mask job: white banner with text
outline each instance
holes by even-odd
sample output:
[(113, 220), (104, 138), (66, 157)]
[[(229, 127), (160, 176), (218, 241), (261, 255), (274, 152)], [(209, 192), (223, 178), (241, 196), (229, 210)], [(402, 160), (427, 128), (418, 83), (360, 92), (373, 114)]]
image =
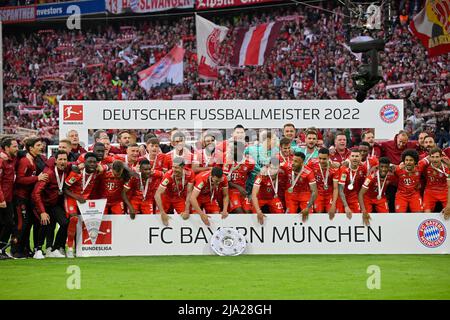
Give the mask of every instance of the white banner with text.
[(374, 128), (378, 139), (392, 139), (396, 133), (403, 128), (403, 100), (369, 100), (359, 103), (354, 100), (183, 100), (171, 101), (154, 100), (150, 101), (59, 101), (59, 124), (60, 139), (64, 137), (68, 131), (73, 129), (78, 131), (81, 141), (87, 143), (88, 129), (166, 129), (176, 127), (186, 129), (230, 129), (240, 124), (247, 128), (282, 128), (285, 123), (292, 123), (298, 128), (314, 127), (319, 128)]
[(447, 233), (450, 227), (450, 220), (444, 220), (442, 214), (406, 213), (404, 214), (372, 214), (371, 226), (363, 226), (361, 214), (354, 214), (350, 221), (344, 214), (338, 214), (331, 222), (327, 214), (312, 214), (304, 224), (299, 215), (288, 215), (267, 214), (264, 225), (260, 225), (254, 214), (234, 214), (222, 220), (220, 215), (210, 215), (211, 227), (205, 226), (198, 215), (192, 214), (188, 220), (183, 220), (179, 215), (173, 215), (169, 221), (169, 226), (165, 227), (162, 223), (159, 215), (139, 215), (133, 220), (127, 215), (104, 215), (95, 246), (92, 244), (87, 231), (81, 220), (78, 225), (76, 253), (78, 257), (101, 256), (140, 256), (163, 255), (211, 255), (215, 253), (210, 246), (211, 236), (219, 227), (234, 227), (246, 238), (247, 244), (244, 254), (450, 254), (450, 242), (447, 238)]

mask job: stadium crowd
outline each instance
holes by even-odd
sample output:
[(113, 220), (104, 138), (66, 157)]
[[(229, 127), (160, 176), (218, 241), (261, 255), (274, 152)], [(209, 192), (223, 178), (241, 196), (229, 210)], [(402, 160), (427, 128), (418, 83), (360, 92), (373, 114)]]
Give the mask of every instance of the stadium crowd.
[[(56, 27), (20, 34), (8, 34), (4, 39), (4, 76), (5, 80), (4, 101), (6, 108), (5, 127), (8, 133), (21, 133), (22, 128), (30, 129), (50, 143), (58, 143), (58, 100), (67, 100), (135, 100), (188, 98), (193, 99), (348, 99), (353, 97), (354, 91), (350, 77), (360, 63), (343, 45), (345, 30), (342, 17), (342, 7), (333, 0), (322, 4), (333, 13), (302, 5), (219, 16), (210, 19), (231, 29), (221, 47), (219, 80), (203, 82), (198, 78), (194, 18), (188, 17), (147, 20), (125, 21), (92, 27), (87, 26), (76, 32)], [(405, 128), (414, 140), (423, 131), (435, 137), (440, 148), (448, 145), (450, 128), (448, 105), (450, 82), (448, 54), (428, 59), (425, 48), (408, 32), (407, 23), (418, 10), (417, 1), (402, 1), (397, 4), (398, 19), (385, 51), (380, 57), (384, 81), (375, 86), (369, 93), (369, 99), (403, 98), (405, 102)], [(237, 28), (274, 20), (284, 20), (284, 27), (264, 66), (236, 68), (229, 64)], [(158, 61), (181, 39), (186, 50), (184, 64), (184, 82), (180, 85), (164, 84), (147, 92), (139, 86), (137, 73)], [(360, 140), (360, 131), (352, 131), (349, 145)], [(392, 89), (387, 86), (405, 83), (405, 87)]]
[[(445, 219), (450, 219), (450, 147), (443, 150), (437, 147), (433, 137), (422, 132), (417, 141), (409, 141), (407, 132), (402, 130), (392, 140), (376, 143), (373, 131), (367, 130), (362, 133), (362, 142), (351, 149), (347, 148), (347, 135), (343, 132), (337, 132), (332, 146), (323, 148), (323, 136), (314, 128), (307, 128), (302, 135), (304, 143), (299, 143), (295, 126), (289, 122), (281, 130), (281, 137), (272, 130), (259, 130), (258, 143), (248, 142), (248, 131), (238, 124), (226, 140), (217, 130), (204, 130), (199, 145), (188, 145), (186, 133), (175, 128), (170, 131), (170, 145), (162, 144), (155, 134), (147, 133), (145, 145), (138, 145), (133, 131), (123, 130), (118, 134), (119, 146), (112, 146), (107, 130), (94, 131), (92, 150), (85, 150), (80, 144), (78, 132), (74, 130), (69, 131), (66, 139), (60, 140), (57, 152), (48, 159), (43, 155), (44, 145), (41, 138), (32, 135), (20, 143), (10, 135), (1, 138), (0, 170), (0, 259), (32, 257), (36, 259), (74, 257), (76, 250), (75, 238), (79, 216), (79, 203), (97, 199), (107, 199), (104, 214), (129, 214), (132, 220), (136, 214), (159, 214), (164, 225), (169, 225), (169, 214), (179, 214), (184, 220), (189, 219), (191, 213), (198, 214), (205, 225), (210, 225), (208, 214), (221, 214), (224, 219), (231, 213), (252, 213), (262, 225), (267, 214), (300, 214), (304, 223), (312, 213), (327, 213), (331, 220), (338, 214), (345, 214), (350, 220), (354, 214), (362, 213), (362, 223), (370, 225), (371, 213), (442, 212)], [(32, 226), (34, 249), (30, 245), (30, 235)], [(44, 242), (46, 247), (45, 257), (43, 253)], [(59, 227), (55, 238), (56, 223)], [(11, 245), (10, 252), (5, 251)]]

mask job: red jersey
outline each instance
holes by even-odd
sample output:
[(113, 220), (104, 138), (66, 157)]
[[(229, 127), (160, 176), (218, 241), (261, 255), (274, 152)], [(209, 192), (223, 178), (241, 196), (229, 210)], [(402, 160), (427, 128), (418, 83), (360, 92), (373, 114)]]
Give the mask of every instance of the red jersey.
[[(302, 170), (298, 173), (294, 172), (291, 166), (291, 169), (284, 169), (288, 177), (288, 182), (285, 188), (290, 188), (295, 183), (293, 189), (293, 193), (310, 193), (310, 185), (316, 183), (315, 176), (313, 170), (307, 166), (303, 166)], [(287, 162), (283, 168), (283, 169), (288, 166)]]
[(366, 172), (369, 173), (371, 168), (376, 167), (379, 165), (379, 161), (376, 157), (368, 156), (366, 160), (364, 161), (362, 161), (362, 163), (366, 168)]
[(7, 160), (0, 159), (0, 202), (6, 201), (7, 202), (11, 202), (13, 197), (13, 189), (15, 176), (15, 172), (16, 158), (11, 159), (9, 156)]
[(421, 169), (416, 166), (411, 173), (406, 170), (399, 167), (397, 167), (394, 173), (398, 180), (398, 184), (397, 195), (401, 195), (404, 197), (411, 197), (415, 195), (420, 189), (420, 183)]
[(251, 172), (254, 170), (255, 164), (250, 158), (245, 158), (245, 161), (241, 162), (242, 163), (235, 162), (228, 164), (224, 164), (223, 168), (223, 172), (227, 175), (229, 181), (242, 187), (245, 188), (246, 186), (247, 179)]
[(109, 171), (104, 172), (100, 178), (99, 183), (101, 190), (101, 198), (106, 198), (108, 203), (115, 203), (122, 202), (122, 195), (121, 195), (125, 182), (122, 178), (115, 176), (112, 170), (107, 170)]
[(27, 156), (23, 156), (18, 162), (16, 173), (15, 187), (14, 189), (15, 195), (23, 199), (31, 199), (31, 194), (35, 184), (38, 180), (37, 172), (36, 171), (37, 169), (34, 161), (30, 161)]
[(166, 155), (163, 153), (159, 153), (156, 155), (156, 159), (152, 160), (151, 158), (150, 160), (150, 156), (148, 153), (144, 156), (142, 157), (137, 161), (139, 162), (144, 159), (146, 159), (149, 161), (152, 168), (154, 170), (162, 171)]
[(255, 178), (254, 186), (259, 186), (260, 188), (257, 196), (259, 200), (270, 200), (276, 197), (280, 197), (282, 190), (285, 190), (288, 183), (288, 177), (281, 169), (274, 179), (266, 174), (260, 174)]
[(184, 167), (183, 173), (183, 177), (177, 178), (174, 177), (172, 169), (165, 173), (160, 184), (160, 186), (164, 188), (166, 193), (167, 197), (172, 198), (186, 198), (187, 194), (187, 188), (188, 184), (193, 184), (195, 180), (195, 176), (194, 172), (190, 169)]
[[(366, 177), (367, 173), (365, 165), (360, 164), (356, 170), (353, 170), (348, 167), (343, 166), (340, 168), (339, 179), (339, 184), (344, 186), (344, 193), (346, 198), (351, 197), (357, 197), (360, 189)], [(348, 186), (352, 184), (353, 186), (352, 190), (348, 189)], [(351, 183), (352, 179), (353, 176), (353, 183)]]
[(82, 154), (88, 152), (80, 145), (78, 145), (77, 148), (73, 148), (72, 147), (71, 152), (76, 153)]
[(280, 166), (288, 170), (291, 170), (292, 168), (293, 156), (291, 153), (290, 155), (286, 157), (281, 154), (282, 153), (277, 153), (276, 156), (278, 159), (280, 163)]
[(424, 159), (424, 160), (419, 161), (419, 166), (422, 170), (422, 172), (426, 178), (426, 182), (425, 189), (429, 190), (436, 193), (447, 193), (447, 180), (450, 179), (450, 170), (447, 166), (442, 163), (440, 167), (436, 167), (432, 166), (428, 160)]
[[(97, 172), (90, 174), (85, 173), (84, 168), (81, 173), (77, 173), (72, 171), (66, 179), (65, 183), (69, 188), (70, 191), (76, 194), (81, 195), (84, 199), (88, 199), (92, 191), (97, 180), (98, 176)], [(83, 189), (83, 183), (86, 184)], [(84, 180), (83, 178), (84, 175)]]
[(173, 158), (176, 157), (183, 157), (183, 158), (185, 162), (185, 168), (189, 168), (190, 170), (193, 160), (193, 155), (186, 147), (183, 151), (182, 155), (180, 155), (176, 154), (176, 150), (175, 149), (165, 154), (165, 159), (163, 165), (163, 169), (166, 170), (171, 170), (172, 168), (173, 162)]
[(449, 158), (450, 158), (450, 147), (448, 147), (442, 151), (445, 156)]
[[(103, 166), (106, 166), (113, 163), (115, 159), (111, 156), (107, 155), (109, 156), (104, 157), (103, 160), (102, 160), (98, 163)], [(85, 163), (85, 154), (87, 153), (82, 153), (78, 158), (76, 162), (77, 165), (81, 163)]]
[[(339, 168), (334, 168), (330, 166), (328, 169), (321, 169), (319, 161), (316, 159), (312, 159), (307, 166), (313, 171), (317, 185), (319, 195), (320, 194), (327, 194), (332, 193), (333, 189), (333, 180), (338, 181), (340, 177), (339, 174), (340, 171)], [(327, 189), (325, 189), (325, 184), (327, 185)], [(328, 172), (328, 180), (327, 177), (327, 170)], [(325, 182), (326, 179), (326, 184)]]
[(194, 184), (194, 188), (200, 192), (199, 196), (203, 197), (207, 197), (218, 198), (217, 196), (224, 188), (228, 188), (228, 180), (225, 174), (223, 177), (223, 180), (219, 183), (218, 187), (213, 190), (211, 190), (210, 179), (211, 175), (211, 171), (206, 171), (200, 173), (196, 175)]
[(213, 154), (209, 156), (206, 154), (205, 150), (197, 150), (193, 156), (193, 163), (195, 163), (200, 167), (204, 168), (209, 167), (222, 167), (225, 161), (224, 154), (219, 150), (215, 150)]
[(342, 163), (345, 160), (350, 156), (351, 152), (348, 148), (345, 148), (343, 153), (340, 153), (336, 150), (334, 154), (330, 154), (330, 160), (334, 162)]
[[(362, 188), (368, 189), (365, 195), (364, 196), (369, 198), (372, 199), (376, 199), (378, 195), (378, 171), (367, 176), (363, 183)], [(380, 179), (380, 187), (383, 187), (381, 191), (381, 196), (384, 197), (386, 196), (385, 191), (386, 193), (386, 189), (389, 184), (393, 184), (395, 178), (392, 174), (388, 173), (385, 178), (386, 179)]]
[(133, 177), (129, 180), (130, 181), (123, 186), (129, 190), (130, 190), (128, 195), (130, 200), (134, 199), (137, 200), (143, 201), (148, 199), (153, 201), (154, 196), (163, 176), (163, 172), (159, 170), (155, 170), (146, 181), (141, 181), (141, 176), (139, 173), (139, 177)]

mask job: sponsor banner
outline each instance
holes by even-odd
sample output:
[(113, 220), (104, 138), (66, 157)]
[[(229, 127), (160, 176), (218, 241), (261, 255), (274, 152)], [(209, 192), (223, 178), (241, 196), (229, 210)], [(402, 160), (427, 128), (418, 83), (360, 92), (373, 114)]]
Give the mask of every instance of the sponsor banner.
[(4, 24), (13, 23), (17, 23), (35, 21), (36, 19), (36, 6), (18, 6), (16, 7), (8, 7), (0, 8), (0, 19)]
[(79, 14), (83, 15), (90, 14), (106, 13), (105, 5), (105, 1), (91, 0), (85, 0), (83, 1), (64, 2), (58, 3), (54, 3), (38, 5), (36, 11), (36, 16), (38, 20), (45, 19), (62, 17), (66, 17), (75, 14)]
[(97, 239), (100, 232), (103, 236), (103, 231), (100, 231), (100, 227), (102, 222), (103, 213), (106, 205), (106, 199), (100, 199), (96, 200), (88, 200), (84, 203), (77, 202), (78, 207), (82, 217), (83, 229), (83, 241), (85, 241), (85, 235), (87, 234), (90, 240), (90, 244), (96, 244)]
[(222, 8), (234, 7), (241, 6), (245, 6), (254, 5), (262, 3), (281, 2), (281, 0), (197, 0), (196, 3), (196, 9), (199, 10), (213, 9)]
[(106, 10), (114, 14), (119, 14), (131, 12), (138, 13), (144, 13), (157, 12), (169, 10), (174, 9), (193, 9), (195, 0), (105, 0)]
[(179, 255), (208, 255), (215, 254), (211, 246), (211, 236), (221, 227), (234, 227), (245, 237), (247, 244), (243, 254), (450, 254), (450, 244), (447, 234), (450, 227), (450, 221), (444, 220), (441, 214), (408, 213), (402, 214), (392, 214), (372, 214), (371, 226), (363, 226), (361, 214), (354, 214), (350, 221), (345, 214), (338, 214), (331, 222), (327, 214), (312, 214), (306, 223), (302, 223), (300, 215), (291, 215), (267, 214), (264, 225), (259, 225), (255, 214), (233, 214), (224, 219), (219, 215), (210, 215), (211, 227), (205, 226), (198, 215), (192, 214), (188, 220), (183, 220), (178, 214), (171, 217), (168, 228), (163, 225), (159, 215), (137, 215), (134, 221), (127, 215), (105, 215), (100, 228), (102, 238), (98, 237), (96, 245), (89, 244), (88, 239), (81, 229), (81, 222), (78, 226), (77, 257), (100, 256)]
[(88, 129), (137, 129), (192, 128), (231, 129), (240, 124), (247, 128), (282, 128), (284, 124), (291, 122), (298, 128), (314, 127), (319, 128), (375, 128), (377, 139), (392, 139), (399, 130), (403, 129), (403, 100), (367, 100), (362, 103), (352, 100), (225, 100), (165, 101), (161, 100), (147, 101), (100, 101), (59, 101), (59, 124), (60, 140), (64, 137), (69, 130), (73, 129), (78, 131), (81, 141), (86, 143), (88, 139)]

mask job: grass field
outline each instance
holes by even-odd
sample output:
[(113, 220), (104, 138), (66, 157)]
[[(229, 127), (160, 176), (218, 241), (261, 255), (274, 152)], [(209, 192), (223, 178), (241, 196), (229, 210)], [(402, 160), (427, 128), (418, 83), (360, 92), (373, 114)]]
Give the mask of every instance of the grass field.
[[(234, 257), (204, 256), (140, 257), (125, 257), (25, 260), (12, 260), (0, 261), (0, 299), (184, 299), (349, 299), (450, 299), (450, 255), (299, 255), (247, 256)], [(70, 265), (79, 266), (81, 273), (81, 289), (69, 290), (65, 284), (69, 276), (66, 272)], [(369, 265), (378, 265), (381, 271), (381, 289), (368, 290), (366, 283), (369, 276), (367, 269)]]

